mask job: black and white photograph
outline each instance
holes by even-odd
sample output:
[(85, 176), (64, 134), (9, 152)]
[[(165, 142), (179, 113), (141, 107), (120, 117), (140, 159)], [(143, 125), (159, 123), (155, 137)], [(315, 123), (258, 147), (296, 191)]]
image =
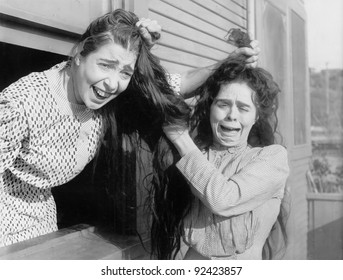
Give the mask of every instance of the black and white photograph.
[(50, 260), (52, 265), (68, 259), (68, 271), (76, 260), (95, 261), (84, 272), (90, 280), (109, 276), (126, 279), (139, 279), (150, 276), (154, 279), (194, 279), (212, 277), (219, 279), (230, 276), (249, 280), (255, 273), (250, 260), (264, 268), (276, 266), (285, 271), (290, 263), (303, 270), (318, 268), (318, 260), (327, 265), (317, 277), (337, 276), (331, 264), (343, 261), (343, 1), (339, 0), (0, 0), (0, 276), (2, 267), (26, 260)]

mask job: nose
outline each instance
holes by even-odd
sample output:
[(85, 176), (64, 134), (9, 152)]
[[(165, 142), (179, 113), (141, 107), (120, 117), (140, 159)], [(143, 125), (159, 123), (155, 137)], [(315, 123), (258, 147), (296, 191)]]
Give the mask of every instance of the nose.
[(227, 119), (232, 121), (237, 120), (238, 114), (238, 108), (235, 106), (231, 106), (231, 107), (228, 113), (227, 114)]
[(104, 81), (105, 86), (105, 90), (109, 92), (116, 92), (119, 86), (119, 78), (117, 74), (115, 73), (111, 73)]

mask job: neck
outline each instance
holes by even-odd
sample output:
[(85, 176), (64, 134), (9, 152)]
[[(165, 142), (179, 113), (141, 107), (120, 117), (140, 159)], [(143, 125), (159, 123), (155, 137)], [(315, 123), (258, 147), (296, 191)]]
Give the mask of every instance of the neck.
[(239, 143), (238, 145), (232, 146), (230, 147), (221, 145), (217, 143), (213, 143), (211, 147), (212, 150), (219, 151), (227, 151), (231, 153), (237, 151), (238, 151), (247, 147), (247, 142), (242, 142), (244, 143)]
[(71, 66), (66, 68), (65, 70), (64, 81), (64, 88), (66, 89), (67, 93), (67, 97), (69, 102), (75, 104), (83, 104), (77, 98), (77, 96), (75, 88), (75, 82), (73, 78), (74, 68), (73, 63)]

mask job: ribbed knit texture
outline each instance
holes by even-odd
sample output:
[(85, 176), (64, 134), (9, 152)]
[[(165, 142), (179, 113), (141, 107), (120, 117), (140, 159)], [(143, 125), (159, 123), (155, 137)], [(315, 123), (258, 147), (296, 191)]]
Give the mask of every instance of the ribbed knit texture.
[(286, 182), (289, 172), (286, 149), (279, 145), (273, 145), (263, 148), (251, 148), (247, 146), (238, 147), (224, 151), (216, 151), (211, 149), (204, 154), (198, 150), (194, 150), (185, 155), (176, 165), (183, 174), (191, 186), (192, 191), (196, 197), (191, 213), (185, 218), (184, 240), (187, 244), (203, 256), (214, 259), (218, 258), (235, 259), (236, 255), (244, 252), (253, 245), (255, 232), (259, 230), (260, 216), (253, 212), (259, 207), (273, 198), (282, 199)]

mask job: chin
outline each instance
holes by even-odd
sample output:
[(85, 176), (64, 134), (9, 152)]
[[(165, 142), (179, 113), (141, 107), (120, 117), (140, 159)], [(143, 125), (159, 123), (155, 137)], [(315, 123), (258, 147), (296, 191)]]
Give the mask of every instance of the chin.
[(91, 100), (87, 100), (89, 101), (85, 102), (85, 104), (88, 109), (95, 110), (99, 109), (108, 103), (109, 102), (102, 103), (92, 102)]
[(85, 104), (87, 108), (92, 110), (96, 110), (102, 107), (102, 105), (91, 103), (89, 104)]
[(221, 141), (217, 144), (219, 144), (219, 146), (227, 148), (229, 148), (233, 147), (237, 145), (237, 143), (231, 142), (233, 143), (229, 143)]
[(230, 147), (236, 146), (237, 145), (237, 141), (233, 140), (234, 139), (220, 138), (218, 142), (221, 146)]
[(222, 144), (222, 146), (225, 146), (227, 148), (232, 148), (238, 145), (237, 143), (234, 143), (230, 144)]

